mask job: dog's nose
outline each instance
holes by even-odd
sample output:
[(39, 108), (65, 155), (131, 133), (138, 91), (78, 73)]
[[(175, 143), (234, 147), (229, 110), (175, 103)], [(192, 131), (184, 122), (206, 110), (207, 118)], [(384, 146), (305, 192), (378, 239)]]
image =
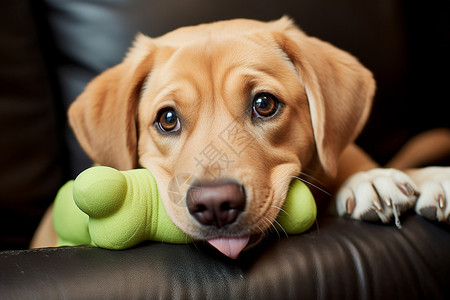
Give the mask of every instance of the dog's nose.
[(243, 187), (235, 183), (213, 183), (209, 184), (203, 184), (194, 186), (190, 188), (187, 194), (187, 203), (189, 211), (201, 224), (214, 226), (221, 228), (226, 225), (231, 224), (235, 222), (240, 213), (245, 209), (245, 191)]

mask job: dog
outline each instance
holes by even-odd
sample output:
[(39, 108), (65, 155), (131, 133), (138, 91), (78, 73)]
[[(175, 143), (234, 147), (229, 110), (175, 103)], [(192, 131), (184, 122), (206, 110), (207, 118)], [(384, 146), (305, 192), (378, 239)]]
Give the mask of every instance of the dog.
[[(141, 167), (148, 169), (155, 176), (166, 211), (175, 225), (194, 239), (207, 241), (225, 255), (235, 259), (245, 249), (257, 243), (272, 226), (280, 211), (292, 180), (304, 174), (323, 183), (326, 190), (335, 192), (337, 214), (359, 220), (390, 222), (395, 219), (400, 227), (398, 215), (415, 207), (418, 213), (439, 221), (448, 221), (450, 214), (450, 168), (429, 168), (407, 171), (381, 168), (354, 143), (369, 116), (375, 91), (375, 83), (372, 73), (350, 54), (303, 32), (287, 16), (272, 22), (239, 19), (181, 28), (155, 39), (139, 34), (123, 62), (96, 77), (69, 108), (69, 121), (82, 147), (95, 163), (125, 170)], [(45, 242), (51, 222), (41, 228), (35, 246), (55, 243), (54, 236)]]

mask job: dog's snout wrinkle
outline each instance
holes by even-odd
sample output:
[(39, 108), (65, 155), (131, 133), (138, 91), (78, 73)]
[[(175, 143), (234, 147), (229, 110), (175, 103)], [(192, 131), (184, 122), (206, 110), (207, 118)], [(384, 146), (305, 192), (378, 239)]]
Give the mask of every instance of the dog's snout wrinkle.
[(194, 186), (190, 188), (187, 194), (187, 203), (190, 214), (203, 225), (212, 226), (219, 228), (234, 223), (239, 215), (245, 208), (246, 197), (244, 188), (242, 186), (235, 183), (218, 183), (214, 184), (203, 184), (198, 186)]

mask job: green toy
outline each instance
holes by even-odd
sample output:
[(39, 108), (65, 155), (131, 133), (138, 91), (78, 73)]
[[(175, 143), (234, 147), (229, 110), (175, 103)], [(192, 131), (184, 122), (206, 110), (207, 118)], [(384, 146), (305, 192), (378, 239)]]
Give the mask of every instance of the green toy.
[[(57, 194), (54, 205), (54, 227), (58, 236), (58, 246), (90, 245), (110, 249), (125, 249), (147, 240), (160, 241), (170, 243), (187, 243), (193, 240), (172, 223), (165, 210), (158, 192), (155, 179), (148, 170), (144, 169), (121, 171), (108, 167), (92, 167), (81, 173), (77, 178), (66, 183)], [(313, 197), (307, 186), (299, 180), (294, 180), (284, 204), (283, 209), (277, 219), (278, 225), (288, 234), (299, 234), (310, 228), (316, 219), (316, 205)]]

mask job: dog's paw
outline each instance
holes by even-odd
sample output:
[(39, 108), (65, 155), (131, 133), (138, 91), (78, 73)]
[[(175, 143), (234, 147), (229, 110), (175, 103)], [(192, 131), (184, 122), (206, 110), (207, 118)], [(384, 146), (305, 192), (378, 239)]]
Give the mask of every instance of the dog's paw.
[(404, 173), (395, 169), (374, 169), (369, 171), (357, 173), (350, 177), (341, 187), (336, 196), (336, 207), (340, 216), (348, 216), (355, 219), (367, 221), (381, 221), (388, 224), (394, 216), (396, 224), (400, 228), (399, 215), (405, 211), (411, 209), (415, 205), (418, 194), (416, 185), (410, 177)]
[(433, 221), (445, 222), (450, 223), (450, 167), (430, 167), (414, 171), (413, 178), (419, 187), (421, 193), (417, 201), (415, 209), (417, 214)]

